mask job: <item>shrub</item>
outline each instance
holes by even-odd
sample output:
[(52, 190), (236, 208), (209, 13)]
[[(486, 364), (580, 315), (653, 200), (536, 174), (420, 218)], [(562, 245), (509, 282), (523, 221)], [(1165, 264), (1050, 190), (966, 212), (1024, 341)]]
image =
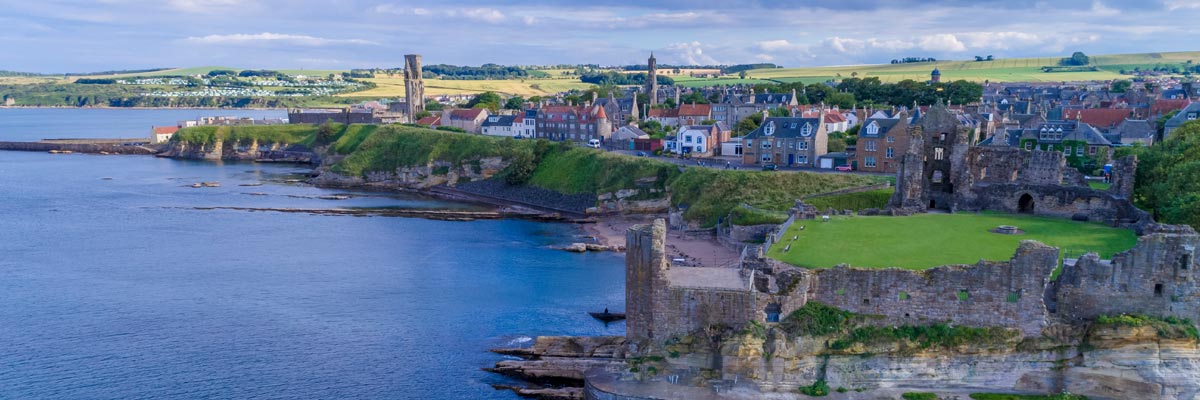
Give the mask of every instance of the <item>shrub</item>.
[(901, 395), (904, 400), (938, 400), (938, 396), (934, 393), (922, 392), (908, 392)]
[(793, 336), (823, 336), (845, 331), (851, 323), (856, 314), (815, 301), (809, 301), (802, 307), (794, 311), (782, 321), (781, 326), (784, 331)]
[(824, 380), (818, 380), (811, 385), (798, 388), (801, 393), (807, 395), (807, 396), (820, 397), (828, 395), (830, 392), (830, 388)]

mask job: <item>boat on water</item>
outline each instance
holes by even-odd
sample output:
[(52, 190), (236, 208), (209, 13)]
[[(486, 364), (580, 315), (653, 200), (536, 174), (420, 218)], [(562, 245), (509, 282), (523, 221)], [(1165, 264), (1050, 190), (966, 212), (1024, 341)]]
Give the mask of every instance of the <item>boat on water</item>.
[(588, 312), (592, 317), (604, 322), (611, 322), (620, 320), (624, 320), (627, 316), (623, 313), (611, 313), (606, 310), (603, 312)]

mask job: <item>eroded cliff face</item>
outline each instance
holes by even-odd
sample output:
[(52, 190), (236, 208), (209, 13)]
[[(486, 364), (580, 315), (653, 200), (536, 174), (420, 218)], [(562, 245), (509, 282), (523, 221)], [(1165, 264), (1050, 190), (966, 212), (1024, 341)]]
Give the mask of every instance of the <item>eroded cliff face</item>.
[(760, 391), (792, 393), (821, 379), (831, 388), (842, 388), (869, 398), (872, 392), (918, 391), (957, 394), (978, 392), (1059, 393), (1064, 391), (1097, 399), (1200, 399), (1200, 345), (1195, 338), (1162, 335), (1152, 327), (1106, 326), (1081, 327), (1059, 326), (1058, 338), (1021, 339), (1020, 334), (1001, 339), (958, 345), (950, 348), (926, 347), (915, 341), (899, 340), (860, 343), (838, 350), (830, 350), (831, 337), (789, 337), (778, 329), (722, 335), (709, 332), (675, 338), (660, 345), (641, 343), (619, 379), (630, 381), (656, 382), (673, 381), (685, 386), (705, 387), (716, 381), (753, 381)]
[(328, 165), (324, 165), (318, 169), (319, 175), (311, 181), (315, 184), (325, 186), (371, 186), (419, 190), (444, 185), (452, 187), (460, 183), (478, 181), (491, 178), (509, 165), (499, 157), (490, 157), (468, 162), (456, 167), (446, 161), (435, 161), (427, 165), (411, 167), (401, 167), (393, 171), (368, 172), (365, 177), (355, 176), (347, 176), (331, 171)]
[[(212, 144), (175, 141), (168, 143), (166, 149), (159, 155), (167, 157), (201, 160), (229, 160), (252, 161), (258, 159), (260, 155), (260, 144), (256, 141), (248, 143), (229, 142), (218, 140)], [(277, 151), (287, 147), (286, 144), (275, 143), (269, 146), (270, 151)]]

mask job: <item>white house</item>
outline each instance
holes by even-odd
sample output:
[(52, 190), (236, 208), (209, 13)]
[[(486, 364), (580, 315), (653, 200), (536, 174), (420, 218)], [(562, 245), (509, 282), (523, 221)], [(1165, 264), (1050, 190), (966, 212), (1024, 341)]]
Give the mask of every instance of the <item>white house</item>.
[(673, 144), (669, 139), (667, 145), (668, 151), (678, 154), (687, 154), (693, 157), (709, 157), (713, 156), (717, 146), (719, 146), (715, 139), (717, 136), (716, 131), (716, 127), (711, 125), (692, 125), (681, 127), (678, 132)]
[(177, 126), (152, 126), (151, 143), (167, 143), (180, 128)]

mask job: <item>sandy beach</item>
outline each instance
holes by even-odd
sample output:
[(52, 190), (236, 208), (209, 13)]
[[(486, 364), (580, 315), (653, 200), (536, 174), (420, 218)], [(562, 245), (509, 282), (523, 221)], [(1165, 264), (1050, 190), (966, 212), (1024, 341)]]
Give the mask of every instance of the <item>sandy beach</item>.
[[(735, 250), (721, 243), (715, 237), (685, 237), (681, 232), (674, 230), (669, 230), (667, 234), (667, 241), (668, 257), (675, 259), (682, 259), (693, 265), (707, 267), (728, 267), (736, 264), (740, 256), (740, 250)], [(625, 246), (625, 233), (633, 225), (653, 222), (652, 220), (661, 216), (616, 216), (604, 218), (597, 222), (584, 225), (584, 229), (597, 240), (600, 244), (609, 245)]]

